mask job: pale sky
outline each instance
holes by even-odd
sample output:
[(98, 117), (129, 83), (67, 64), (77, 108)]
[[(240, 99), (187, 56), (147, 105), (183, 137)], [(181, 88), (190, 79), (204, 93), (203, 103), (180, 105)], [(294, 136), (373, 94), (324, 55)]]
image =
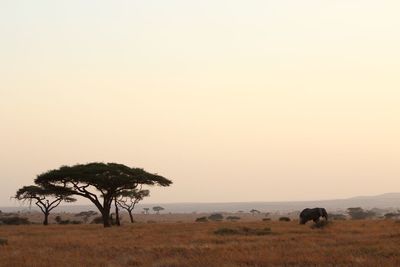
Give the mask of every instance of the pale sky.
[(170, 188), (153, 189), (147, 202), (192, 202), (261, 201), (328, 199), (400, 191), (400, 2), (379, 0), (327, 0), (223, 1), (213, 0), (191, 1), (93, 1), (33, 1), (1, 0), (0, 8), (0, 206), (18, 205), (9, 199), (19, 187), (31, 184), (37, 174), (60, 166), (94, 161), (115, 162), (146, 169), (172, 179), (174, 183)]

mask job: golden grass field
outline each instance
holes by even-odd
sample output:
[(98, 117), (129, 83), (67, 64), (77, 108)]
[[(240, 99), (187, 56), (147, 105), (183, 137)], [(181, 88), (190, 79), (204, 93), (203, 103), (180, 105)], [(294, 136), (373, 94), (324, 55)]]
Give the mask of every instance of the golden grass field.
[[(105, 229), (100, 225), (51, 225), (47, 227), (39, 225), (17, 226), (0, 226), (0, 237), (8, 238), (8, 245), (0, 246), (0, 266), (7, 266), (400, 266), (400, 223), (389, 220), (367, 220), (365, 221), (335, 221), (323, 229), (311, 229), (309, 225), (298, 225), (297, 221), (287, 222), (225, 222), (191, 223), (146, 223), (126, 224), (122, 226)], [(230, 235), (222, 236), (213, 233), (220, 228), (238, 228), (243, 226), (256, 229), (271, 228), (271, 234), (259, 236)]]

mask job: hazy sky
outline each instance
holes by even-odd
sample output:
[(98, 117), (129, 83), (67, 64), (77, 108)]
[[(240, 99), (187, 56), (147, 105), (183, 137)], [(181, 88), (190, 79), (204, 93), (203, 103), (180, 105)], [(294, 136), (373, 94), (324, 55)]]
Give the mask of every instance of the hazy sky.
[(93, 161), (118, 162), (156, 172), (173, 180), (173, 186), (167, 189), (154, 189), (148, 202), (260, 201), (326, 199), (400, 191), (400, 2), (379, 0), (257, 1), (150, 1), (33, 1), (1, 0), (0, 8), (0, 206), (16, 204), (8, 199), (20, 186), (31, 184), (37, 174), (64, 164), (84, 163)]

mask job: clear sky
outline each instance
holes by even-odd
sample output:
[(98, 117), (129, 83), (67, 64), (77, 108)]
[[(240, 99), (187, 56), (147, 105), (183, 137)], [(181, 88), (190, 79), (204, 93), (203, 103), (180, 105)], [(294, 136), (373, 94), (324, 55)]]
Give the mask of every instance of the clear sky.
[(154, 189), (148, 202), (183, 202), (260, 201), (326, 199), (400, 191), (400, 1), (336, 0), (223, 1), (213, 0), (191, 1), (93, 1), (35, 1), (1, 0), (0, 8), (0, 206), (17, 205), (8, 199), (20, 186), (31, 184), (37, 174), (64, 164), (84, 163), (93, 161), (116, 162), (138, 167), (166, 176), (175, 182), (169, 189)]

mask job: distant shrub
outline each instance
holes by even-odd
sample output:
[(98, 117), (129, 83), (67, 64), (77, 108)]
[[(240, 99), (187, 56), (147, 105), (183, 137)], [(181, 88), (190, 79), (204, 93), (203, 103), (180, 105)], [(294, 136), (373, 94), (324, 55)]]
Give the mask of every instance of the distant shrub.
[(61, 216), (56, 216), (55, 219), (56, 222), (59, 223), (63, 220), (62, 219)]
[(279, 220), (280, 221), (288, 222), (292, 220), (288, 217), (280, 217)]
[(231, 228), (220, 228), (215, 231), (214, 230), (214, 234), (219, 235), (257, 235), (257, 236), (261, 235), (265, 235), (272, 234), (271, 228), (267, 227), (268, 228), (259, 229), (255, 229), (246, 227), (242, 227), (240, 228), (235, 229)]
[(0, 246), (3, 246), (8, 244), (8, 240), (4, 238), (0, 238)]
[(30, 224), (29, 220), (26, 218), (15, 216), (11, 216), (13, 217), (4, 217), (0, 218), (0, 220), (1, 224), (8, 225), (23, 225)]
[(240, 217), (236, 216), (230, 216), (226, 217), (226, 220), (233, 221), (237, 221), (241, 219)]
[(365, 219), (372, 218), (376, 216), (376, 213), (373, 211), (365, 211), (360, 207), (356, 207), (354, 208), (348, 208), (347, 211), (350, 216), (353, 220), (360, 220)]
[[(99, 217), (95, 217), (91, 222), (91, 224), (103, 224), (103, 220), (102, 216), (97, 216)], [(111, 225), (115, 225), (116, 221), (115, 223), (115, 220), (111, 214), (110, 216), (110, 221)], [(76, 220), (75, 222), (77, 222)]]
[(385, 215), (384, 213), (384, 218), (387, 219), (392, 219), (400, 217), (400, 214), (398, 213), (386, 213)]
[(346, 216), (343, 214), (330, 214), (332, 213), (328, 214), (328, 218), (334, 220), (346, 220)]
[(103, 224), (103, 218), (101, 216), (97, 216), (99, 217), (95, 217), (92, 221), (91, 224)]
[(81, 224), (83, 223), (80, 221), (74, 220), (70, 221), (72, 220), (62, 220), (58, 223), (61, 225), (76, 224), (74, 225)]
[(208, 221), (207, 217), (200, 217), (196, 219), (195, 222), (208, 222)]
[(259, 210), (253, 209), (249, 211), (251, 212), (250, 213), (254, 215), (256, 214), (260, 214), (261, 212)]
[(240, 234), (240, 233), (238, 229), (226, 228), (220, 228), (215, 231), (214, 230), (214, 234), (219, 235), (235, 235)]
[(147, 223), (149, 224), (153, 224), (157, 222), (153, 220), (152, 220), (148, 220)]
[(94, 211), (85, 211), (75, 214), (76, 217), (84, 217), (89, 216), (87, 217), (91, 216), (94, 216), (98, 214), (98, 212)]
[(224, 219), (223, 215), (219, 213), (214, 213), (216, 214), (211, 214), (208, 218), (209, 220), (214, 221), (222, 221)]
[(262, 221), (271, 221), (271, 218), (263, 218)]

